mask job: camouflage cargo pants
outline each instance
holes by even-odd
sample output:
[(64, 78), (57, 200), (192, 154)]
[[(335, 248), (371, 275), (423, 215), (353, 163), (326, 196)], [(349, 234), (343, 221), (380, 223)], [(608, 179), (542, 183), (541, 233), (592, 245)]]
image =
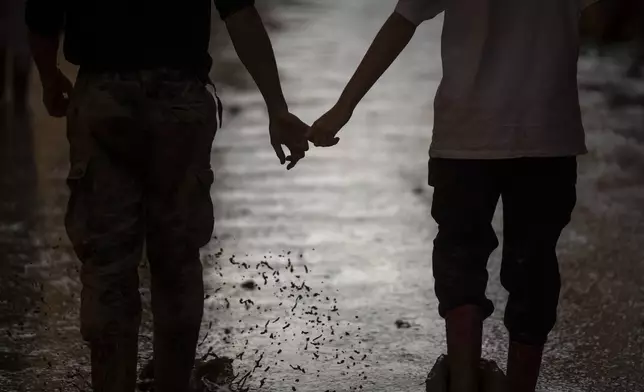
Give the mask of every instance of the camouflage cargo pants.
[(210, 162), (211, 147), (221, 114), (219, 102), (202, 81), (177, 71), (162, 70), (132, 72), (94, 73), (81, 71), (72, 96), (68, 117), (68, 130), (71, 164), (68, 182), (71, 192), (65, 224), (76, 253), (82, 264), (81, 333), (91, 347), (93, 389), (97, 392), (129, 392), (135, 390), (139, 326), (141, 318), (138, 268), (145, 246), (152, 277), (151, 290), (154, 321), (154, 343), (156, 392), (182, 392), (186, 390), (194, 358), (203, 309), (203, 281), (199, 250), (211, 239), (214, 221), (210, 190), (213, 178)]

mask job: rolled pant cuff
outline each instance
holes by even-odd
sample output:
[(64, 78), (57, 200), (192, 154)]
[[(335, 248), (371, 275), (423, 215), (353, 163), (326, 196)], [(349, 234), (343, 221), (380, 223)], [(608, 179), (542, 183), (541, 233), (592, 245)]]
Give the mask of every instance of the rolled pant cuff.
[(539, 336), (535, 334), (525, 333), (516, 333), (510, 332), (510, 341), (530, 346), (543, 346), (547, 342), (548, 338), (547, 336)]
[(483, 316), (483, 320), (489, 318), (493, 313), (495, 309), (493, 303), (488, 299), (477, 301), (469, 301), (465, 300), (452, 304), (447, 305), (439, 304), (439, 310), (438, 308), (439, 315), (443, 318), (445, 318), (447, 313), (453, 310), (462, 306), (470, 305), (474, 305), (479, 307), (482, 311)]

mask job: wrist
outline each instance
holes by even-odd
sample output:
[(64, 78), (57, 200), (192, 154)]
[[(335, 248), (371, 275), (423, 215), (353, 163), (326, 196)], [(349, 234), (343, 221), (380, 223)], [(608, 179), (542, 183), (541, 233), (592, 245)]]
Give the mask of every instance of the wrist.
[(350, 117), (355, 109), (356, 105), (354, 102), (349, 99), (345, 97), (341, 96), (334, 106), (340, 111)]
[(289, 110), (288, 105), (284, 102), (276, 105), (267, 105), (267, 109), (269, 117), (273, 118), (283, 116), (290, 113)]
[(341, 95), (337, 102), (335, 103), (335, 107), (342, 112), (348, 114), (346, 115), (351, 116), (356, 107), (357, 103), (353, 100), (348, 97)]

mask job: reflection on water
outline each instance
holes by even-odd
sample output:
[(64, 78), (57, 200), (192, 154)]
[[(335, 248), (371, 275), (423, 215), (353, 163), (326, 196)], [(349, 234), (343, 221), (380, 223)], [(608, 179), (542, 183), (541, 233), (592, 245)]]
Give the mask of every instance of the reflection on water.
[[(251, 370), (260, 357), (262, 366), (250, 379), (253, 386), (264, 385), (263, 391), (320, 391), (319, 386), (344, 391), (362, 385), (365, 391), (421, 391), (426, 372), (444, 347), (443, 323), (437, 314), (431, 274), (431, 244), (436, 229), (428, 214), (432, 191), (425, 186), (427, 149), (431, 135), (431, 103), (441, 75), (439, 36), (441, 24), (439, 20), (420, 27), (414, 40), (357, 110), (336, 149), (313, 151), (295, 170), (287, 173), (277, 163), (267, 139), (267, 121), (262, 101), (235, 57), (220, 23), (216, 23), (211, 51), (216, 60), (212, 73), (227, 108), (223, 129), (216, 138), (212, 159), (217, 178), (213, 191), (217, 216), (216, 239), (203, 251), (208, 299), (199, 351), (232, 356), (239, 371)], [(601, 391), (641, 390), (644, 385), (641, 357), (642, 257), (641, 247), (644, 151), (642, 98), (644, 86), (640, 81), (623, 79), (628, 53), (621, 49), (599, 58), (591, 49), (580, 61), (581, 100), (591, 153), (581, 161), (579, 209), (562, 245), (562, 271), (565, 283), (560, 321), (544, 366), (543, 391), (588, 391), (591, 384)], [(78, 333), (78, 267), (63, 230), (66, 190), (67, 150), (63, 121), (48, 119), (40, 105), (37, 85), (33, 81), (31, 103), (34, 114), (29, 123), (2, 118), (0, 153), (0, 309), (0, 390), (69, 390), (86, 389), (87, 353)], [(310, 123), (333, 103), (393, 4), (385, 0), (283, 1), (260, 4), (274, 41), (286, 94), (294, 111)], [(490, 296), (499, 308), (486, 327), (485, 354), (503, 364), (506, 337), (501, 322), (505, 294), (498, 283), (499, 252), (491, 260)], [(150, 315), (146, 310), (142, 332), (142, 360), (150, 356)], [(149, 309), (148, 277), (142, 269), (144, 308)], [(257, 286), (241, 284), (253, 278)]]

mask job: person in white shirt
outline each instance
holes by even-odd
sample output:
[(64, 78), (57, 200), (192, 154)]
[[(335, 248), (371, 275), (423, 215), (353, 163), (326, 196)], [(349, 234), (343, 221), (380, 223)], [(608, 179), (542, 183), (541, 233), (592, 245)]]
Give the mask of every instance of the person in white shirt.
[(446, 319), (450, 392), (477, 392), (483, 321), (495, 310), (493, 304), (485, 295), (488, 276), (486, 264), (498, 241), (491, 223), (499, 198), (503, 200), (504, 238), (501, 283), (510, 292), (504, 320), (510, 336), (508, 363), (508, 386), (512, 392), (534, 392), (537, 383), (544, 344), (555, 323), (561, 282), (559, 273), (556, 246), (561, 232), (568, 224), (576, 202), (577, 156), (587, 152), (580, 110), (576, 77), (579, 45), (579, 19), (582, 8), (594, 1), (574, 0), (400, 0), (395, 10), (385, 23), (335, 105), (312, 126), (308, 139), (317, 146), (329, 147), (339, 143), (337, 133), (350, 119), (355, 107), (410, 41), (418, 25), (444, 12), (442, 40), (443, 77), (435, 99), (435, 116), (429, 163), (429, 184), (434, 187), (432, 214), (439, 227), (433, 250), (433, 271), (440, 315)]

